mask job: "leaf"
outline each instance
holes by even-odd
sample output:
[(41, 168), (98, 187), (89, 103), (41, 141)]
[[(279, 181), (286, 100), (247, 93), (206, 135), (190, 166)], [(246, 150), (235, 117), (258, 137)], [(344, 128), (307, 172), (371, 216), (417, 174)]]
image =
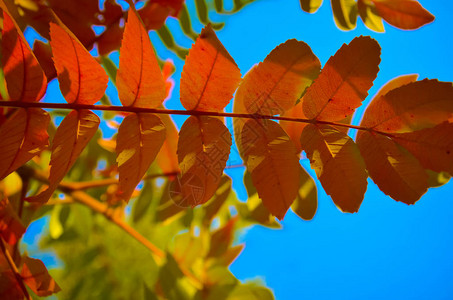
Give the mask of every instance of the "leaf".
[(126, 201), (129, 200), (135, 188), (140, 181), (155, 158), (161, 147), (165, 138), (165, 127), (159, 117), (152, 114), (141, 113), (128, 115), (121, 124), (118, 131), (116, 151), (119, 175), (119, 182), (117, 195), (119, 199)]
[(47, 85), (47, 81), (45, 75), (38, 62), (17, 25), (11, 18), (5, 10), (3, 10), (3, 24), (1, 50), (2, 54), (2, 65), (10, 100), (15, 101), (24, 101), (26, 102), (39, 101), (45, 93)]
[(48, 296), (58, 292), (61, 290), (57, 283), (55, 281), (49, 274), (46, 267), (41, 260), (36, 259), (25, 256), (23, 259), (23, 265), (21, 273), (21, 278), (22, 276), (24, 282), (37, 296), (42, 297)]
[(22, 223), (19, 217), (12, 206), (7, 197), (5, 197), (2, 192), (0, 195), (1, 199), (0, 200), (0, 235), (2, 239), (6, 242), (11, 245), (16, 245), (19, 240), (25, 232), (26, 229)]
[(435, 19), (433, 15), (423, 8), (417, 1), (411, 0), (372, 0), (375, 6), (377, 11), (382, 18), (387, 22), (392, 25), (401, 29), (416, 29), (426, 24), (431, 23)]
[(203, 219), (203, 223), (208, 227), (216, 216), (219, 211), (225, 202), (228, 198), (232, 190), (232, 181), (230, 177), (223, 175), (218, 187), (213, 197), (203, 206), (204, 214)]
[(367, 28), (368, 28), (377, 32), (383, 32), (385, 31), (383, 21), (376, 9), (374, 5), (369, 5), (369, 3), (364, 0), (358, 0), (357, 4), (358, 10), (360, 16)]
[[(300, 143), (300, 136), (303, 130), (308, 123), (291, 121), (285, 121), (281, 120), (280, 123), (281, 126), (292, 140), (296, 148), (296, 152), (298, 155), (302, 151), (302, 147)], [(302, 102), (299, 102), (296, 106), (284, 112), (285, 113), (281, 116), (301, 119), (307, 119), (303, 112), (302, 106)]]
[(322, 4), (323, 1), (321, 0), (300, 0), (301, 8), (306, 12), (311, 13), (315, 13), (319, 8)]
[(103, 95), (107, 87), (108, 77), (104, 70), (95, 59), (89, 53), (75, 36), (69, 30), (54, 23), (50, 23), (50, 33), (51, 39), (50, 44), (52, 48), (53, 58), (57, 72), (61, 91), (63, 95), (68, 103), (86, 104), (90, 105), (96, 103)]
[(43, 203), (47, 202), (58, 186), (60, 182), (71, 168), (85, 147), (97, 131), (100, 121), (98, 116), (89, 110), (73, 110), (64, 118), (57, 130), (54, 138), (52, 142), (52, 152), (50, 164), (49, 187), (39, 194), (27, 199), (27, 201)]
[(147, 33), (135, 11), (131, 9), (128, 14), (128, 19), (125, 26), (122, 44), (120, 51), (120, 60), (116, 80), (118, 88), (119, 97), (123, 106), (129, 106), (153, 108), (159, 107), (162, 103), (166, 96), (165, 83), (160, 69), (150, 40)]
[(213, 232), (211, 236), (210, 247), (207, 257), (220, 257), (225, 254), (230, 247), (233, 241), (235, 224), (238, 219), (239, 218), (235, 217), (231, 219), (222, 227)]
[(178, 135), (178, 131), (175, 125), (170, 116), (166, 114), (162, 114), (160, 117), (165, 126), (166, 130), (166, 135), (165, 140), (156, 158), (156, 161), (163, 173), (179, 172), (179, 168), (177, 152)]
[(357, 4), (355, 0), (331, 0), (332, 9), (336, 25), (342, 30), (351, 30), (356, 27), (357, 13)]
[(305, 220), (311, 220), (316, 213), (317, 209), (317, 190), (315, 182), (305, 170), (301, 167), (300, 180), (300, 184), (298, 192), (297, 197), (291, 206), (291, 209), (300, 217)]
[(453, 123), (446, 122), (432, 128), (424, 129), (417, 131), (399, 134), (394, 134), (392, 138), (393, 140), (411, 152), (419, 161), (424, 168), (439, 172), (445, 171), (453, 175)]
[(232, 142), (231, 135), (225, 125), (219, 119), (212, 117), (199, 117), (191, 116), (185, 122), (181, 128), (179, 135), (178, 148), (177, 152), (179, 164), (181, 171), (181, 177), (179, 180), (179, 185), (174, 186), (173, 193), (173, 199), (178, 205), (185, 206), (195, 206), (206, 202), (214, 195), (221, 180), (222, 174), (228, 159)]
[(301, 136), (301, 143), (310, 160), (311, 166), (315, 171), (318, 177), (327, 194), (331, 196), (333, 201), (341, 211), (354, 213), (358, 211), (364, 196), (367, 186), (367, 176), (364, 163), (357, 146), (351, 138), (345, 134), (328, 125), (315, 125), (311, 124), (306, 126)]
[(449, 82), (440, 82), (436, 80), (429, 80), (425, 79), (421, 81), (412, 82), (400, 87), (391, 90), (385, 94), (379, 93), (372, 101), (365, 111), (361, 125), (376, 130), (386, 132), (404, 132), (413, 131), (436, 126), (448, 120), (453, 114), (453, 85)]
[(349, 45), (344, 44), (335, 55), (330, 58), (322, 70), (320, 75), (308, 89), (302, 100), (304, 113), (308, 118), (320, 120), (337, 121), (343, 119), (352, 114), (366, 97), (368, 89), (372, 86), (373, 82), (377, 75), (379, 69), (378, 67), (380, 60), (380, 48), (378, 43), (374, 40), (368, 37), (361, 36), (353, 39)]
[(417, 159), (406, 150), (394, 142), (388, 137), (366, 131), (358, 135), (357, 140), (357, 144), (364, 159), (370, 176), (382, 191), (397, 201), (401, 201), (407, 204), (413, 204), (427, 191), (428, 185), (427, 181), (428, 177), (424, 169), (420, 164)]
[(281, 114), (285, 111), (293, 107), (304, 91), (319, 74), (320, 67), (320, 63), (318, 59), (313, 53), (308, 45), (302, 42), (292, 39), (278, 46), (266, 57), (264, 61), (251, 69), (244, 78), (235, 96), (235, 102), (242, 102), (246, 112), (272, 115)]
[(282, 220), (287, 211), (296, 197), (299, 186), (300, 166), (296, 150), (294, 145), (281, 127), (276, 122), (250, 119), (246, 121), (242, 129), (241, 136), (241, 145), (240, 152), (247, 169), (251, 174), (253, 183), (264, 205), (269, 211), (273, 215)]
[(50, 120), (49, 114), (43, 110), (34, 108), (26, 109), (19, 109), (0, 126), (0, 149), (3, 149), (0, 152), (0, 180), (24, 164), (47, 147), (48, 141), (47, 127)]
[(229, 102), (241, 79), (241, 74), (239, 69), (233, 59), (218, 39), (211, 27), (208, 24), (202, 31), (189, 53), (186, 59), (181, 76), (180, 87), (180, 94), (181, 102), (185, 109), (189, 110), (212, 111), (222, 111)]

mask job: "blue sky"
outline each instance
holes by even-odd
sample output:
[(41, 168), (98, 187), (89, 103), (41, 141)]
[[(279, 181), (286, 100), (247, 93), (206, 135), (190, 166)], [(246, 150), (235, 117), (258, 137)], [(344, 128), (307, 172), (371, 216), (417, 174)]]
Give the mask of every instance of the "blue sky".
[[(231, 267), (231, 271), (242, 281), (258, 278), (273, 290), (277, 299), (453, 299), (453, 219), (452, 184), (429, 191), (416, 205), (410, 206), (396, 202), (383, 194), (370, 180), (365, 199), (358, 214), (343, 214), (335, 207), (318, 182), (319, 200), (318, 213), (312, 221), (305, 222), (289, 211), (282, 224), (282, 230), (273, 230), (257, 226), (240, 235), (238, 242), (245, 242), (246, 248)], [(258, 0), (233, 16), (217, 18), (226, 22), (226, 26), (217, 35), (238, 65), (243, 75), (255, 64), (263, 60), (270, 51), (281, 43), (293, 38), (306, 42), (320, 59), (322, 65), (344, 44), (361, 35), (370, 35), (378, 41), (382, 49), (380, 70), (364, 106), (358, 110), (354, 123), (358, 123), (366, 105), (381, 86), (396, 76), (417, 73), (420, 79), (427, 78), (453, 82), (452, 31), (453, 2), (444, 0), (418, 1), (436, 17), (435, 22), (415, 31), (402, 31), (385, 24), (386, 33), (376, 33), (366, 29), (359, 19), (357, 29), (347, 32), (339, 30), (334, 23), (329, 1), (325, 2), (317, 13), (310, 15), (302, 11), (298, 0)], [(167, 102), (167, 107), (180, 109), (178, 84), (183, 63), (163, 47), (156, 34), (151, 32), (150, 37), (161, 59), (172, 58), (177, 68), (173, 78), (176, 83), (172, 98)], [(241, 199), (245, 198), (242, 182), (243, 167), (227, 171), (232, 176), (235, 189)], [(175, 20), (167, 20), (168, 27), (176, 29), (175, 38), (184, 46), (189, 47), (193, 42), (177, 34), (177, 26)], [(236, 164), (239, 159), (233, 150), (229, 164)], [(58, 96), (58, 92), (49, 95), (48, 101), (57, 102)], [(193, 22), (194, 30), (199, 33), (203, 25)], [(180, 127), (186, 117), (174, 117)], [(188, 7), (193, 13), (194, 5), (192, 0), (187, 0)], [(313, 174), (306, 159), (301, 163)], [(51, 84), (58, 90), (56, 81)]]

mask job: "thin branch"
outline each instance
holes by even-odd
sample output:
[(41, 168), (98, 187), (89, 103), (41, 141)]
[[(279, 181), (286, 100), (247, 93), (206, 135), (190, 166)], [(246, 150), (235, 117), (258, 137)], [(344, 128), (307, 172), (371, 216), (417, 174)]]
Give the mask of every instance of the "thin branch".
[(203, 116), (226, 117), (250, 119), (264, 119), (285, 121), (316, 124), (325, 124), (334, 126), (345, 127), (358, 130), (371, 131), (380, 134), (388, 135), (388, 133), (378, 131), (371, 128), (335, 122), (315, 120), (316, 119), (295, 118), (280, 116), (256, 114), (219, 112), (209, 111), (178, 110), (151, 108), (147, 108), (127, 106), (97, 105), (92, 105), (69, 103), (50, 103), (32, 102), (10, 101), (0, 101), (0, 107), (34, 108), (55, 109), (65, 109), (78, 110), (83, 109), (105, 111), (125, 112), (136, 113), (147, 113), (194, 116)]
[(32, 299), (29, 293), (28, 292), (26, 287), (23, 281), (23, 279), (8, 250), (2, 238), (0, 238), (0, 247), (16, 279), (24, 295), (27, 300), (31, 300)]
[[(112, 208), (105, 204), (100, 202), (84, 192), (83, 191), (73, 190), (66, 188), (60, 184), (57, 189), (59, 189), (70, 197), (76, 202), (85, 205), (94, 211), (103, 215), (107, 219), (122, 229), (128, 234), (151, 251), (153, 255), (158, 262), (162, 261), (166, 257), (166, 253), (152, 243), (122, 219), (117, 216)], [(197, 278), (186, 268), (182, 265), (178, 266), (184, 274), (188, 277), (196, 288), (200, 289), (204, 288), (202, 282)], [(30, 168), (29, 172), (31, 172), (36, 180), (46, 183), (48, 183), (47, 177), (36, 170)], [(30, 167), (24, 166), (22, 168), (28, 168)]]

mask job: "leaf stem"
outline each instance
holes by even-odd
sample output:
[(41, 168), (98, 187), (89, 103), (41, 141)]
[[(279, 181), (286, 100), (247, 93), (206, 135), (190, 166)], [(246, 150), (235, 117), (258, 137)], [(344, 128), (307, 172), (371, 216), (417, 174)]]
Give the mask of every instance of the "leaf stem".
[(29, 293), (28, 292), (26, 287), (23, 281), (23, 279), (8, 250), (2, 238), (0, 238), (0, 247), (16, 279), (24, 295), (27, 300), (31, 300), (32, 299)]
[(224, 112), (206, 111), (184, 110), (178, 110), (155, 108), (149, 108), (126, 106), (100, 105), (92, 105), (68, 103), (50, 103), (32, 102), (10, 101), (0, 101), (0, 107), (32, 108), (55, 109), (65, 109), (78, 110), (83, 109), (90, 110), (140, 113), (168, 114), (173, 115), (202, 116), (227, 117), (251, 119), (263, 119), (296, 122), (318, 124), (325, 124), (335, 126), (345, 127), (358, 130), (371, 131), (381, 134), (387, 135), (387, 133), (382, 132), (366, 127), (340, 123), (336, 122), (317, 120), (313, 119), (297, 118), (269, 115), (242, 113), (234, 113)]

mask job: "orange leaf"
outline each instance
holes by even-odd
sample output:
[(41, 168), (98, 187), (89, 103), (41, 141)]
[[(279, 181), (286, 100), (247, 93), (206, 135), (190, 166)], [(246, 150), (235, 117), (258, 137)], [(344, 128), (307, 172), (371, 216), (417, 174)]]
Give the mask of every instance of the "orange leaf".
[(129, 106), (155, 108), (161, 105), (166, 95), (165, 83), (160, 69), (149, 37), (135, 11), (131, 9), (128, 13), (128, 19), (125, 26), (122, 44), (120, 51), (120, 60), (116, 80), (120, 100), (124, 106)]
[(331, 196), (337, 207), (344, 212), (357, 212), (363, 200), (367, 185), (367, 175), (364, 163), (357, 146), (351, 138), (345, 134), (328, 125), (313, 125), (311, 124), (306, 126), (301, 136), (301, 144), (310, 160), (311, 164), (327, 194)]
[(156, 158), (156, 161), (163, 173), (174, 172), (179, 172), (179, 168), (177, 152), (178, 135), (178, 131), (174, 123), (171, 118), (168, 114), (161, 114), (160, 117), (166, 129), (166, 135), (165, 140)]
[[(308, 123), (289, 121), (280, 121), (281, 126), (292, 140), (296, 148), (296, 153), (298, 154), (302, 151), (302, 147), (300, 143), (300, 137), (304, 128)], [(283, 116), (288, 117), (302, 119), (307, 119), (303, 112), (302, 106), (302, 102), (299, 102), (298, 104), (284, 113)]]
[[(0, 268), (0, 296), (2, 300), (12, 300), (23, 299), (24, 295), (22, 290), (14, 274), (8, 266), (6, 267), (9, 269), (4, 269)], [(1, 255), (0, 260), (0, 264), (2, 261), (2, 259), (6, 261), (3, 263), (7, 265), (6, 260)]]
[(15, 245), (25, 232), (25, 228), (20, 219), (17, 215), (14, 209), (11, 205), (9, 201), (4, 195), (0, 195), (1, 199), (0, 200), (0, 232), (1, 238), (3, 238), (7, 243), (11, 245)]
[(108, 77), (105, 71), (83, 46), (80, 42), (69, 30), (54, 23), (50, 23), (50, 35), (51, 39), (50, 43), (52, 48), (53, 58), (57, 72), (61, 91), (63, 95), (68, 103), (87, 104), (94, 104), (102, 97), (107, 87)]
[(52, 152), (50, 164), (49, 187), (38, 195), (28, 198), (26, 201), (44, 203), (50, 198), (60, 182), (75, 162), (85, 147), (97, 131), (100, 121), (98, 116), (89, 110), (73, 110), (62, 121), (55, 134), (52, 144)]
[(235, 101), (242, 102), (247, 112), (273, 115), (280, 114), (294, 106), (305, 90), (319, 74), (320, 68), (320, 63), (307, 44), (293, 39), (286, 42), (278, 46), (267, 56), (263, 62), (253, 68), (247, 73), (238, 90), (235, 97)]
[[(185, 122), (181, 128), (179, 135), (178, 148), (178, 159), (181, 172), (181, 177), (177, 185), (173, 187), (172, 194), (173, 199), (178, 205), (185, 206), (195, 206), (206, 202), (214, 195), (221, 180), (222, 174), (229, 156), (232, 141), (230, 132), (223, 123), (219, 119), (212, 117), (199, 117), (191, 116)], [(197, 187), (197, 191), (193, 190)]]
[(286, 134), (279, 124), (273, 121), (255, 120), (251, 119), (246, 121), (242, 129), (240, 153), (251, 175), (253, 183), (264, 205), (269, 211), (273, 215), (282, 220), (284, 216), (296, 197), (299, 188), (300, 168), (299, 161), (294, 144)]
[(435, 19), (433, 15), (423, 8), (417, 1), (411, 0), (372, 0), (375, 6), (377, 11), (382, 18), (387, 22), (392, 25), (401, 29), (416, 29), (428, 23), (431, 23)]
[(453, 175), (453, 124), (446, 122), (432, 128), (424, 129), (417, 131), (400, 134), (394, 134), (392, 138), (393, 140), (407, 149), (418, 159), (423, 167), (438, 172), (445, 171)]
[(0, 180), (24, 164), (48, 146), (48, 140), (47, 127), (50, 120), (49, 114), (41, 109), (23, 109), (19, 109), (0, 126), (0, 149), (3, 149), (0, 152)]
[(142, 178), (155, 158), (161, 147), (165, 139), (165, 127), (159, 117), (152, 114), (141, 113), (137, 114), (131, 114), (126, 117), (121, 124), (118, 131), (116, 150), (119, 175), (119, 183), (117, 195), (119, 199), (126, 201), (129, 200), (135, 188)]
[(372, 101), (366, 110), (361, 125), (363, 126), (386, 132), (405, 132), (419, 130), (425, 128), (433, 127), (446, 121), (453, 116), (453, 85), (449, 82), (440, 82), (436, 80), (425, 80), (413, 82), (391, 90), (385, 94), (379, 93)]
[(427, 191), (428, 185), (428, 178), (427, 174), (416, 158), (403, 148), (394, 142), (388, 137), (366, 131), (358, 134), (357, 140), (357, 144), (364, 159), (370, 176), (382, 191), (397, 201), (401, 201), (407, 204), (413, 204)]
[(318, 202), (317, 199), (317, 190), (316, 185), (313, 179), (303, 168), (301, 168), (300, 179), (300, 184), (297, 197), (291, 206), (291, 209), (300, 217), (305, 220), (311, 220), (314, 216), (316, 214)]
[(241, 79), (241, 74), (239, 69), (233, 59), (218, 39), (210, 25), (207, 25), (202, 31), (186, 58), (185, 64), (181, 75), (180, 88), (180, 96), (182, 105), (188, 110), (213, 111), (222, 111), (229, 102)]
[(47, 85), (47, 81), (44, 73), (29, 46), (25, 41), (23, 34), (5, 10), (3, 10), (3, 20), (2, 41), (1, 46), (3, 70), (6, 82), (10, 100), (15, 101), (27, 101), (25, 102), (39, 101), (45, 93)]
[(308, 89), (302, 100), (304, 113), (308, 118), (320, 120), (335, 121), (341, 120), (352, 114), (355, 110), (368, 95), (367, 91), (371, 87), (379, 69), (380, 55), (380, 48), (378, 43), (369, 37), (361, 37), (353, 39), (349, 45), (344, 45), (339, 49), (335, 55), (330, 58), (322, 70), (320, 75)]
[(207, 257), (220, 257), (225, 254), (230, 247), (233, 241), (235, 224), (238, 219), (237, 216), (228, 221), (224, 226), (218, 229), (212, 233), (211, 238), (210, 248)]
[(25, 284), (38, 296), (42, 297), (51, 295), (60, 291), (61, 289), (55, 281), (49, 274), (44, 264), (41, 260), (32, 258), (25, 256), (23, 259), (23, 265), (21, 275)]

